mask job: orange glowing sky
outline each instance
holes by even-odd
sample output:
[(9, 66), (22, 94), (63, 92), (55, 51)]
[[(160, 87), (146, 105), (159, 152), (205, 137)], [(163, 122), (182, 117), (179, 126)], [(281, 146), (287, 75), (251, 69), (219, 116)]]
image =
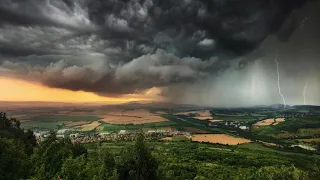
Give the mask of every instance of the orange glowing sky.
[(37, 101), (60, 102), (103, 102), (111, 104), (115, 104), (128, 102), (133, 101), (156, 101), (161, 99), (157, 94), (161, 91), (156, 88), (152, 88), (143, 93), (139, 94), (134, 94), (126, 95), (120, 98), (106, 97), (100, 96), (96, 94), (90, 92), (78, 91), (74, 91), (47, 87), (40, 84), (25, 81), (11, 78), (0, 77), (0, 82), (1, 86), (0, 91), (0, 101)]

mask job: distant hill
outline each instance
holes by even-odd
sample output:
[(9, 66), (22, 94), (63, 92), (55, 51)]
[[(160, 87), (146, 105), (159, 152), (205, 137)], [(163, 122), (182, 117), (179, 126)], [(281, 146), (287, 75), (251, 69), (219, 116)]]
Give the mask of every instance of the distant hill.
[(33, 101), (14, 101), (16, 102), (8, 101), (0, 101), (0, 107), (59, 107), (81, 106), (94, 106), (101, 105), (101, 102), (100, 104), (96, 103), (78, 103), (60, 102), (51, 102)]
[(130, 103), (126, 103), (117, 105), (104, 105), (103, 108), (112, 108), (131, 109), (140, 109), (138, 108), (145, 109), (154, 109), (152, 108), (159, 109), (204, 109), (209, 107), (202, 107), (194, 105), (186, 104), (178, 104), (166, 102), (128, 102)]
[(71, 106), (78, 107), (95, 106), (99, 106), (103, 108), (136, 108), (167, 108), (165, 109), (172, 108), (170, 109), (179, 108), (185, 108), (200, 109), (205, 107), (194, 106), (196, 105), (184, 104), (179, 104), (164, 102), (145, 102), (143, 101), (139, 102), (137, 101), (120, 104), (113, 104), (111, 105), (104, 102), (88, 103), (78, 103), (58, 102), (48, 102), (28, 101), (15, 102), (5, 101), (0, 101), (0, 108), (3, 107), (7, 108), (8, 107), (17, 107), (15, 108), (22, 107), (73, 107)]
[(293, 108), (301, 109), (305, 109), (316, 110), (320, 110), (320, 106), (310, 105), (296, 105), (292, 107), (295, 107)]
[[(52, 102), (30, 101), (13, 102), (9, 101), (0, 101), (0, 108), (17, 107), (15, 108), (22, 107), (29, 107), (27, 108), (34, 107), (89, 107), (91, 106), (96, 107), (100, 107), (104, 109), (116, 109), (114, 108), (135, 109), (139, 108), (143, 109), (152, 108), (175, 109), (179, 108), (180, 109), (194, 109), (192, 110), (211, 109), (215, 107), (200, 106), (189, 104), (180, 104), (168, 102), (135, 101), (119, 104), (106, 104), (105, 102), (85, 103), (80, 103), (58, 102)], [(260, 105), (249, 107), (233, 107), (235, 108), (219, 107), (222, 109), (232, 109), (262, 108), (283, 109), (284, 105), (282, 104), (275, 104), (271, 105)], [(294, 106), (287, 105), (286, 109), (287, 108), (307, 109), (320, 110), (320, 106), (308, 105), (292, 105)]]

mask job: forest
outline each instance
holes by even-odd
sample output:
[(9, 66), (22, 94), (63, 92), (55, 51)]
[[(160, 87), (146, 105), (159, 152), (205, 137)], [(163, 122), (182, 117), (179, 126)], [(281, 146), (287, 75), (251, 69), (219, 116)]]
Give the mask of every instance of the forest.
[(172, 142), (146, 141), (142, 132), (138, 133), (135, 141), (102, 142), (83, 144), (72, 143), (70, 139), (66, 138), (59, 139), (53, 131), (45, 140), (37, 143), (32, 131), (25, 131), (20, 128), (20, 123), (17, 119), (7, 118), (6, 113), (0, 113), (0, 180), (14, 179), (56, 179), (73, 180), (77, 179), (116, 180), (152, 180), (156, 179), (173, 180), (188, 179), (192, 180), (213, 179), (278, 179), (318, 179), (320, 172), (320, 157), (317, 155), (309, 155), (297, 153), (284, 152), (261, 148), (251, 149), (239, 146), (233, 146), (203, 143), (197, 143), (186, 141)]

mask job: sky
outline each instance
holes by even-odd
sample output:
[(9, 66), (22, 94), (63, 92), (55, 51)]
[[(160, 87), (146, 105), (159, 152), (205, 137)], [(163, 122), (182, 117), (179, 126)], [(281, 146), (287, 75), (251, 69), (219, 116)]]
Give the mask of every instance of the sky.
[[(111, 0), (98, 1), (94, 0), (1, 0), (0, 5), (0, 85), (0, 100), (7, 101), (101, 102), (112, 103), (120, 103), (132, 101), (163, 101), (198, 105), (226, 107), (264, 105), (284, 103), (281, 94), (285, 99), (285, 103), (290, 105), (299, 104), (320, 105), (320, 63), (318, 59), (320, 55), (320, 34), (319, 14), (320, 0), (259, 0), (245, 0), (241, 1), (229, 0), (121, 0), (117, 1)], [(279, 78), (277, 70), (275, 59), (279, 63)]]
[(125, 95), (121, 97), (108, 97), (100, 96), (96, 94), (91, 92), (79, 91), (73, 91), (66, 89), (53, 88), (41, 85), (40, 83), (29, 82), (17, 79), (7, 78), (1, 78), (0, 76), (0, 81), (3, 87), (7, 88), (0, 88), (0, 95), (1, 93), (0, 101), (8, 101), (19, 102), (23, 101), (46, 102), (58, 102), (81, 103), (95, 103), (114, 104), (118, 104), (130, 102), (135, 101), (145, 101), (149, 102), (155, 99), (161, 101), (161, 97), (158, 97), (159, 90), (155, 88), (152, 88), (146, 91), (142, 94), (135, 94)]

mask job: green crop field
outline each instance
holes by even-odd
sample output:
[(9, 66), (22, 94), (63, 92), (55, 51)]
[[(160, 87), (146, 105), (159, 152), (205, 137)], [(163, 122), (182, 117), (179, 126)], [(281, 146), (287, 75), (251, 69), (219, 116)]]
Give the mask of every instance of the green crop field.
[(236, 116), (220, 115), (213, 115), (214, 120), (215, 119), (227, 121), (246, 121), (250, 122), (253, 121), (258, 120), (259, 117), (251, 116)]
[(21, 127), (27, 129), (49, 129), (47, 130), (56, 129), (59, 125), (59, 127), (63, 127), (63, 125), (69, 122), (84, 121), (89, 121), (87, 122), (95, 121), (101, 119), (100, 117), (96, 116), (85, 116), (65, 115), (38, 115), (36, 116), (32, 116), (27, 118), (25, 122), (24, 120), (21, 124)]
[(302, 118), (296, 119), (290, 118), (286, 118), (286, 121), (275, 125), (266, 126), (253, 129), (253, 133), (257, 135), (264, 135), (287, 138), (288, 137), (295, 135), (301, 137), (314, 136), (312, 135), (320, 134), (320, 119), (318, 118)]
[(175, 122), (167, 121), (165, 122), (148, 123), (144, 124), (133, 124), (123, 125), (109, 124), (102, 122), (100, 123), (102, 123), (99, 127), (100, 131), (106, 132), (110, 132), (122, 130), (133, 130), (145, 128), (158, 128), (171, 126), (175, 126), (176, 124)]

